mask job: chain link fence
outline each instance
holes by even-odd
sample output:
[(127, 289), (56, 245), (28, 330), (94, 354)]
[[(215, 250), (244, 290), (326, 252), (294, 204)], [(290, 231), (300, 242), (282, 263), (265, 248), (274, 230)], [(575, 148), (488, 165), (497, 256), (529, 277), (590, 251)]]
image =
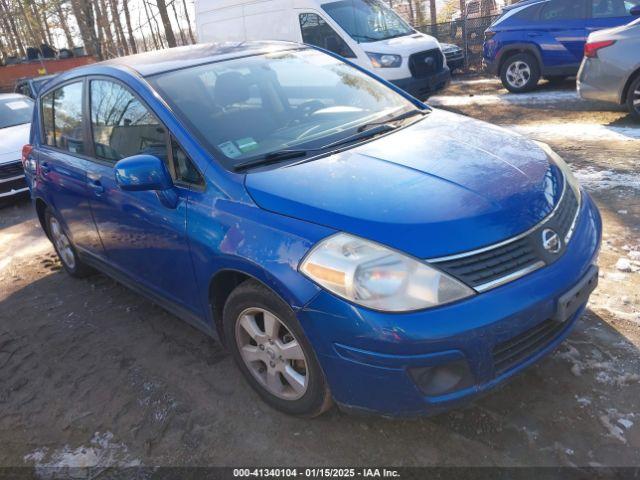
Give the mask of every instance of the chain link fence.
[(454, 19), (449, 22), (416, 27), (417, 30), (428, 35), (434, 36), (441, 43), (455, 44), (462, 48), (465, 55), (465, 70), (470, 71), (480, 71), (482, 64), (482, 52), (484, 37), (484, 31), (500, 16), (498, 15), (459, 19)]

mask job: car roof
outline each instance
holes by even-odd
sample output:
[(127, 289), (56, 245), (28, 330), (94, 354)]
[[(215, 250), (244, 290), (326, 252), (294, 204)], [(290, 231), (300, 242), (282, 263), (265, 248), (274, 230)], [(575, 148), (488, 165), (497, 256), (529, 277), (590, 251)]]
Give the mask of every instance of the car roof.
[(205, 43), (154, 51), (111, 59), (81, 68), (89, 73), (94, 67), (105, 66), (127, 67), (136, 71), (143, 76), (149, 76), (166, 71), (175, 70), (189, 66), (276, 51), (280, 51), (303, 47), (303, 45), (294, 42), (272, 41), (252, 41), (248, 42), (222, 43)]

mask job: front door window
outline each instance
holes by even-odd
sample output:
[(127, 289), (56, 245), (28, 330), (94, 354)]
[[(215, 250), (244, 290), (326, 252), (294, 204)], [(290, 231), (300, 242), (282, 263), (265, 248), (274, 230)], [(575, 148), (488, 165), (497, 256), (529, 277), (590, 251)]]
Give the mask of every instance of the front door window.
[(346, 43), (324, 19), (320, 15), (313, 13), (303, 13), (299, 15), (299, 20), (302, 34), (302, 38), (304, 43), (322, 48), (347, 58), (355, 58), (356, 56)]

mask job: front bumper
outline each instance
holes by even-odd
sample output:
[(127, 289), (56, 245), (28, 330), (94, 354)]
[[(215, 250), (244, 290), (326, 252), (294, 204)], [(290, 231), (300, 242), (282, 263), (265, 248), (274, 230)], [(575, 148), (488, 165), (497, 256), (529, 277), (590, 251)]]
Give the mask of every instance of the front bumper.
[(417, 78), (413, 77), (405, 78), (403, 79), (391, 80), (393, 84), (415, 97), (419, 99), (424, 99), (430, 95), (443, 89), (448, 85), (451, 79), (451, 74), (449, 68), (445, 66), (439, 71), (429, 76)]
[(0, 199), (11, 197), (27, 192), (28, 188), (21, 162), (17, 161), (0, 165)]
[[(584, 277), (596, 260), (601, 238), (601, 221), (598, 211), (588, 196), (583, 193), (583, 202), (573, 238), (562, 257), (550, 265), (517, 280), (460, 302), (426, 311), (397, 314), (375, 312), (348, 303), (324, 291), (297, 313), (299, 319), (313, 345), (336, 402), (346, 408), (395, 416), (406, 415), (435, 414), (462, 404), (498, 385), (552, 351), (569, 333), (576, 320), (584, 309), (586, 302), (549, 337), (516, 363), (503, 370), (496, 365), (496, 349), (531, 331), (535, 330), (555, 316), (559, 299)], [(425, 395), (410, 372), (417, 368), (455, 363), (461, 360), (467, 363), (473, 379), (472, 384), (460, 390), (434, 397)]]

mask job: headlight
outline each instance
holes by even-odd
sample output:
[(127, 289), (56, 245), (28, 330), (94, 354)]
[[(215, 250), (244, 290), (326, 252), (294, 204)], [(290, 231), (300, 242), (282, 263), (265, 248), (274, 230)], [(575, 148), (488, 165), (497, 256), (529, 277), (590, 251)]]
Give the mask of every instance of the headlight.
[(561, 171), (568, 184), (575, 194), (579, 205), (581, 202), (581, 195), (580, 186), (578, 182), (575, 178), (568, 164), (546, 143), (538, 141), (534, 141), (548, 156)]
[(339, 233), (319, 242), (306, 257), (300, 266), (300, 271), (316, 283), (333, 293), (355, 303), (372, 309), (393, 312), (409, 311), (427, 308), (452, 302), (475, 294), (471, 288), (442, 272), (420, 261), (378, 244), (344, 233)]
[(390, 54), (386, 54), (366, 52), (372, 63), (375, 68), (390, 68), (399, 67), (402, 62), (402, 58), (400, 55)]

